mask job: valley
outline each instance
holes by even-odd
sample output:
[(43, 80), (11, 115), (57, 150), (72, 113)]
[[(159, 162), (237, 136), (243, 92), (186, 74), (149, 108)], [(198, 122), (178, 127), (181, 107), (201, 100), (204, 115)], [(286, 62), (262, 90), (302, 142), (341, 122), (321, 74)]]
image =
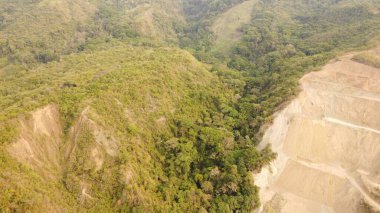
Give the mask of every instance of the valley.
[(203, 212), (217, 213), (242, 212), (369, 212), (379, 210), (380, 184), (378, 158), (380, 154), (379, 79), (380, 55), (377, 47), (380, 43), (380, 1), (369, 0), (108, 0), (0, 0), (0, 212)]

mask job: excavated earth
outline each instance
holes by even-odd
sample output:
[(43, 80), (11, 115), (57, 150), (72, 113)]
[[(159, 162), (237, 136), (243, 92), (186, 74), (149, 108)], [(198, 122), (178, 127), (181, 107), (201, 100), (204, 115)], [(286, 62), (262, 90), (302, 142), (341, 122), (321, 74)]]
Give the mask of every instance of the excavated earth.
[[(255, 174), (255, 184), (259, 186), (262, 205), (259, 212), (287, 212), (291, 213), (300, 212), (380, 212), (380, 69), (356, 62), (352, 60), (353, 54), (349, 54), (331, 62), (320, 71), (307, 74), (300, 80), (302, 91), (285, 109), (278, 113), (273, 123), (266, 132), (260, 147), (260, 149), (271, 143), (273, 151), (278, 153), (278, 158), (268, 167), (263, 169), (259, 174)], [(375, 50), (370, 53), (380, 55)]]

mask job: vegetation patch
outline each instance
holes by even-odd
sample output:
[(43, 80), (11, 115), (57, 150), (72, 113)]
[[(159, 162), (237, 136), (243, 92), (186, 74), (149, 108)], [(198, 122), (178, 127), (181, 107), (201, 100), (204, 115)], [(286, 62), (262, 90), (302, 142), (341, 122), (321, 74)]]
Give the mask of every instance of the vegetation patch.
[(364, 53), (356, 55), (351, 59), (353, 60), (360, 63), (377, 68), (380, 68), (380, 58), (375, 56), (370, 53)]
[[(369, 0), (362, 4), (352, 0), (330, 1), (257, 1), (252, 10), (244, 10), (244, 25), (239, 26), (239, 37), (234, 34), (236, 26), (213, 33), (212, 26), (219, 24), (218, 17), (236, 6), (250, 4), (255, 1), (231, 0), (201, 1), (197, 0), (91, 1), (84, 0), (74, 1), (20, 1), (0, 0), (0, 169), (0, 202), (0, 208), (6, 211), (55, 211), (66, 210), (70, 212), (92, 211), (153, 212), (248, 212), (259, 206), (258, 189), (252, 182), (251, 172), (259, 170), (276, 156), (269, 148), (257, 151), (256, 146), (260, 141), (263, 127), (271, 121), (273, 113), (298, 93), (298, 80), (305, 72), (317, 69), (340, 52), (364, 47), (370, 39), (380, 31), (380, 16), (372, 11), (379, 4)], [(63, 145), (58, 148), (62, 166), (59, 172), (59, 181), (46, 180), (41, 174), (10, 156), (5, 148), (20, 135), (17, 129), (19, 118), (51, 103), (59, 109)], [(212, 51), (219, 47), (217, 37), (236, 40), (226, 51)]]

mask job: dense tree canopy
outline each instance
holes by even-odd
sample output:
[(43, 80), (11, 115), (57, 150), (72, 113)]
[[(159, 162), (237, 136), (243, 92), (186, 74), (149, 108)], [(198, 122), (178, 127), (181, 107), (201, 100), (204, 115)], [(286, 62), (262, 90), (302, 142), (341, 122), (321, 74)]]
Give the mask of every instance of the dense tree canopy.
[[(269, 147), (262, 150), (256, 148), (265, 125), (271, 122), (273, 113), (297, 93), (299, 78), (306, 72), (316, 69), (340, 52), (365, 47), (380, 30), (379, 2), (368, 0), (359, 1), (349, 0), (260, 0), (254, 5), (249, 23), (238, 29), (241, 36), (229, 51), (214, 51), (216, 34), (210, 28), (216, 18), (244, 0), (90, 0), (40, 0), (0, 0), (0, 190), (0, 209), (7, 211), (51, 211), (64, 209), (70, 212), (248, 212), (259, 206), (258, 190), (252, 179), (252, 172), (258, 171), (276, 157)], [(26, 163), (19, 162), (7, 152), (7, 148), (20, 137), (20, 122), (32, 117), (28, 114), (48, 104), (58, 107), (63, 143), (61, 153), (64, 157), (56, 179), (49, 179)], [(377, 66), (377, 60), (361, 54), (354, 59)], [(98, 142), (99, 138), (114, 144), (116, 152)], [(64, 148), (73, 143), (77, 147), (69, 152)], [(94, 159), (102, 159), (100, 168)]]

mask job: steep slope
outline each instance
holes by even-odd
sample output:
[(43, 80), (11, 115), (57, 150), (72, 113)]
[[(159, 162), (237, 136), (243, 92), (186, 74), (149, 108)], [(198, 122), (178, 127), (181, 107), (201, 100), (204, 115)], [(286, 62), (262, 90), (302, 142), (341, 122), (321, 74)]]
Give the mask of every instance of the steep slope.
[[(380, 73), (379, 69), (352, 61), (353, 54), (343, 57), (325, 66), (321, 71), (308, 74), (302, 78), (301, 83), (303, 91), (288, 107), (278, 114), (272, 125), (266, 132), (261, 145), (271, 144), (274, 151), (279, 153), (278, 159), (269, 167), (255, 177), (256, 182), (261, 188), (261, 196), (264, 206), (262, 210), (269, 212), (274, 209), (279, 212), (357, 212), (369, 210), (380, 211), (380, 201), (378, 197), (379, 172), (380, 165), (377, 160), (380, 155), (380, 118), (378, 113), (380, 96), (380, 87), (379, 83)], [(368, 53), (378, 55), (377, 50)]]
[(254, 6), (257, 2), (257, 0), (248, 0), (250, 1), (245, 1), (231, 8), (218, 16), (211, 27), (212, 31), (215, 33), (216, 37), (215, 46), (213, 51), (222, 51), (226, 52), (231, 50), (230, 49), (236, 42), (240, 41), (242, 34), (242, 28), (245, 24), (249, 24), (251, 20), (251, 14)]
[[(268, 147), (260, 151), (255, 148), (262, 136), (260, 131), (279, 107), (296, 93), (297, 81), (304, 72), (323, 64), (338, 51), (361, 47), (380, 30), (379, 2), (373, 0), (309, 1), (179, 0), (15, 0), (0, 0), (0, 211), (69, 212), (247, 212), (259, 206), (258, 189), (253, 183), (251, 171), (258, 171), (275, 157)], [(359, 173), (367, 174), (376, 164), (366, 166), (361, 156), (345, 148), (353, 156), (348, 161), (341, 153), (335, 158), (330, 152), (320, 154), (330, 160), (341, 162), (350, 169), (338, 169), (322, 162), (313, 163), (303, 160), (290, 162), (287, 176), (297, 175), (281, 187), (291, 189), (304, 179), (315, 185), (314, 189), (299, 192), (309, 199), (316, 199), (310, 205), (319, 209), (321, 202), (331, 204), (335, 193), (346, 186), (350, 191), (342, 202), (347, 202), (355, 208), (359, 200), (346, 201), (357, 194), (374, 207), (373, 196), (379, 194), (377, 177), (370, 174), (362, 177), (362, 182), (350, 170), (353, 164), (363, 169)], [(365, 125), (358, 123), (362, 118), (357, 111), (347, 119), (330, 104), (324, 109), (312, 109), (338, 115), (323, 119), (333, 130), (349, 134), (335, 125), (376, 134), (379, 130), (373, 126), (377, 117), (371, 116)], [(221, 38), (234, 40), (231, 49), (214, 52)], [(292, 156), (310, 156), (308, 150), (294, 151), (300, 144), (290, 144), (287, 150)], [(360, 55), (355, 60), (371, 65), (378, 65), (377, 58)], [(372, 160), (377, 153), (377, 149), (369, 149), (375, 144), (369, 143), (364, 149), (372, 151), (366, 160)], [(351, 138), (366, 138), (375, 141), (373, 134), (355, 134)], [(302, 119), (295, 123), (308, 127), (313, 125)], [(281, 197), (277, 196), (272, 200), (275, 205), (283, 203)], [(215, 19), (219, 24), (215, 33), (210, 29)], [(325, 140), (328, 136), (321, 134), (312, 139)], [(200, 63), (187, 50), (191, 52), (209, 65)], [(323, 190), (324, 183), (332, 185), (331, 190)], [(307, 199), (286, 194), (293, 199), (304, 201)], [(359, 110), (364, 110), (358, 101), (353, 101)], [(323, 95), (316, 95), (318, 100), (335, 101), (324, 99)], [(370, 106), (377, 97), (367, 98)], [(337, 104), (338, 110), (345, 111), (346, 107)], [(313, 177), (320, 177), (321, 183), (317, 183)], [(339, 141), (339, 146), (345, 146), (346, 141)], [(294, 129), (291, 137), (298, 138)], [(313, 161), (323, 159), (316, 156)]]
[(156, 40), (158, 42), (165, 40), (170, 42), (177, 43), (177, 36), (176, 27), (185, 25), (185, 19), (183, 16), (180, 3), (178, 1), (168, 0), (164, 1), (152, 1), (148, 3), (142, 4), (127, 10), (125, 17), (131, 19), (132, 29), (136, 29), (136, 32), (141, 36)]
[(35, 170), (47, 177), (55, 179), (62, 174), (60, 166), (61, 164), (59, 156), (59, 149), (62, 144), (62, 130), (59, 118), (59, 113), (56, 107), (48, 106), (34, 112), (29, 119), (24, 119), (20, 120), (20, 136), (15, 143), (12, 144), (8, 149), (9, 153), (19, 161), (30, 165)]
[(73, 1), (60, 0), (52, 1), (48, 0), (40, 1), (12, 1), (2, 0), (0, 3), (1, 28), (0, 26), (0, 57), (7, 57), (9, 62), (14, 63), (14, 62), (26, 65), (37, 62), (41, 62), (45, 63), (52, 60), (56, 60), (61, 54), (66, 54), (71, 52), (86, 41), (86, 33), (83, 28), (97, 11), (96, 7), (87, 0)]
[[(183, 25), (184, 21), (181, 12), (181, 7), (179, 3), (173, 0), (127, 1), (107, 1), (97, 0), (93, 1), (83, 0), (76, 1), (68, 0), (14, 1), (0, 0), (0, 56), (3, 62), (0, 69), (8, 64), (20, 64), (27, 67), (40, 63), (45, 63), (59, 59), (63, 55), (81, 51), (86, 48), (86, 44), (94, 41), (98, 43), (114, 39), (125, 40), (129, 38), (129, 42), (144, 38), (152, 39), (157, 43), (162, 42), (177, 43), (177, 36), (175, 30), (175, 25)], [(10, 71), (16, 67), (10, 67)]]
[[(122, 211), (175, 212), (184, 210), (189, 212), (210, 211), (222, 211), (227, 209), (248, 210), (258, 205), (257, 190), (252, 184), (249, 170), (258, 169), (272, 158), (269, 152), (260, 154), (256, 149), (233, 137), (234, 118), (230, 113), (235, 93), (203, 64), (199, 62), (187, 52), (176, 48), (154, 48), (115, 43), (113, 47), (94, 51), (88, 51), (63, 57), (61, 61), (45, 64), (27, 72), (21, 72), (16, 75), (6, 75), (0, 87), (0, 107), (0, 161), (2, 170), (0, 174), (0, 208), (6, 211), (20, 210), (68, 212), (89, 211)], [(221, 195), (225, 198), (221, 201), (216, 195)]]

